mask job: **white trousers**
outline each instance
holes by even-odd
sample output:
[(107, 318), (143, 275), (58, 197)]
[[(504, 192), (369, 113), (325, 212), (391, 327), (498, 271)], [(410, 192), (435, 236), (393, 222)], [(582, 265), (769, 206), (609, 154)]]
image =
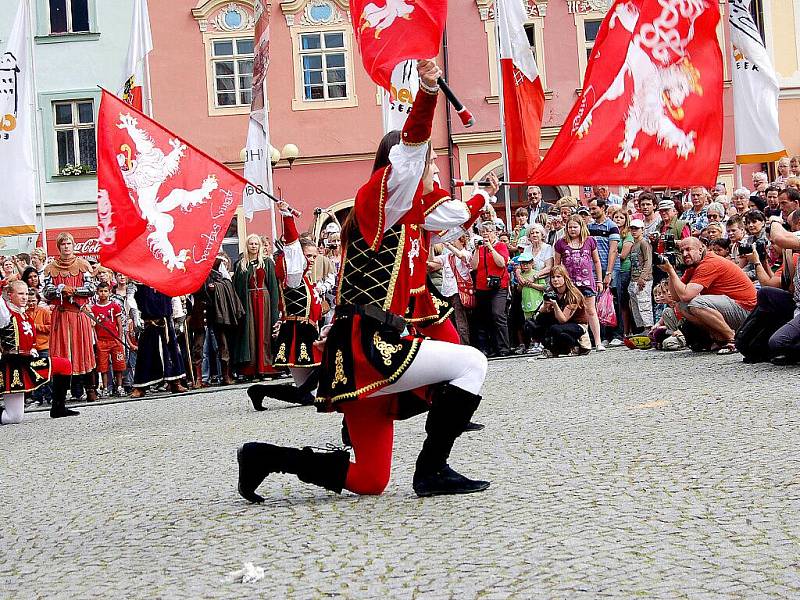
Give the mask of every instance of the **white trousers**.
[(654, 325), (653, 318), (653, 310), (651, 297), (652, 287), (652, 280), (646, 282), (642, 290), (640, 291), (636, 281), (632, 280), (628, 288), (630, 300), (630, 305), (632, 314), (637, 327), (651, 327)]
[(419, 350), (412, 363), (396, 382), (372, 394), (376, 396), (385, 395), (407, 391), (428, 385), (446, 382), (473, 394), (479, 394), (486, 376), (488, 365), (486, 357), (474, 347), (427, 339), (421, 342)]
[(4, 395), (3, 400), (4, 400), (5, 408), (2, 414), (2, 425), (11, 424), (17, 424), (22, 422), (24, 413), (24, 393), (10, 393)]

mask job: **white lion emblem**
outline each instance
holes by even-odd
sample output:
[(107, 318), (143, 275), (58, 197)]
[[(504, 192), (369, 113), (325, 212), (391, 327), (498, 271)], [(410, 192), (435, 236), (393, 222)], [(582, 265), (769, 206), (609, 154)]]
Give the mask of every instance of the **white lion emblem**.
[(188, 258), (189, 250), (184, 248), (176, 252), (168, 236), (174, 228), (174, 219), (168, 213), (179, 207), (184, 211), (188, 211), (210, 199), (212, 192), (219, 187), (215, 175), (208, 175), (198, 190), (173, 189), (163, 200), (158, 198), (160, 186), (170, 177), (180, 171), (180, 161), (187, 147), (178, 139), (168, 140), (172, 150), (168, 155), (156, 147), (153, 139), (142, 129), (137, 128), (137, 120), (129, 114), (121, 115), (117, 127), (127, 130), (136, 147), (136, 156), (132, 159), (122, 154), (116, 155), (127, 187), (136, 193), (135, 201), (143, 216), (153, 230), (147, 238), (149, 248), (155, 257), (163, 262), (169, 271), (176, 269), (185, 270), (185, 263)]
[(414, 11), (414, 6), (409, 3), (414, 1), (410, 0), (407, 5), (406, 0), (386, 0), (385, 6), (380, 7), (373, 3), (370, 3), (365, 6), (360, 17), (360, 31), (362, 32), (369, 27), (374, 28), (374, 36), (376, 39), (380, 38), (381, 32), (391, 26), (398, 17), (408, 20), (410, 13)]
[[(684, 118), (683, 103), (690, 94), (703, 94), (698, 71), (685, 56), (675, 63), (665, 67), (655, 64), (643, 47), (640, 35), (636, 35), (630, 42), (623, 66), (608, 89), (596, 102), (580, 124), (576, 122), (573, 131), (580, 138), (587, 134), (592, 123), (592, 113), (605, 102), (616, 100), (624, 93), (626, 75), (633, 79), (633, 97), (625, 119), (625, 133), (615, 162), (622, 162), (626, 168), (631, 161), (639, 158), (640, 150), (633, 145), (639, 132), (655, 137), (660, 145), (667, 148), (675, 148), (678, 157), (686, 158), (695, 151), (696, 131), (684, 131), (674, 123)], [(630, 3), (617, 5), (608, 25), (613, 28), (617, 20), (628, 32), (633, 32), (639, 17), (638, 9)]]

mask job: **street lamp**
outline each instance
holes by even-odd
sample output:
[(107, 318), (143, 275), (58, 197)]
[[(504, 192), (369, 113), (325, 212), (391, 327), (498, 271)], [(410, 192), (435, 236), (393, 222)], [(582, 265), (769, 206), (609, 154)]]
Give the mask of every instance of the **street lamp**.
[[(273, 169), (287, 168), (291, 169), (294, 162), (299, 157), (299, 149), (295, 144), (287, 143), (280, 152), (275, 148), (271, 146), (270, 154), (270, 158)], [(277, 166), (281, 159), (285, 159), (288, 165), (281, 166)]]
[[(299, 155), (299, 148), (294, 144), (289, 143), (285, 145), (281, 151), (270, 145), (269, 150), (270, 162), (272, 166), (273, 170), (278, 169), (283, 169), (287, 168), (291, 169), (293, 164)], [(248, 152), (246, 148), (240, 150), (240, 161), (244, 163), (248, 158)], [(278, 164), (283, 159), (288, 164), (278, 166)]]

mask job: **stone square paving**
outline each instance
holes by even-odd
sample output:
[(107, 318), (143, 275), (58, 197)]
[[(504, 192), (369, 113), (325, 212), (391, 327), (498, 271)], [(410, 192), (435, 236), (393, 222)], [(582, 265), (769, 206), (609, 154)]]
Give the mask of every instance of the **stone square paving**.
[[(24, 424), (0, 428), (0, 598), (630, 598), (800, 598), (800, 463), (799, 370), (741, 364), (740, 357), (617, 350), (582, 358), (541, 360), (520, 359), (492, 362), (478, 419), (488, 428), (460, 437), (450, 463), (459, 471), (493, 481), (487, 493), (419, 500), (410, 489), (414, 460), (423, 438), (423, 418), (397, 424), (392, 481), (382, 497), (338, 496), (301, 483), (289, 475), (272, 475), (259, 490), (268, 498), (262, 506), (249, 505), (235, 494), (235, 448), (243, 441), (256, 439), (294, 445), (324, 446), (338, 440), (340, 418), (276, 403), (263, 413), (254, 413), (241, 388), (84, 408), (81, 417), (54, 421), (41, 412), (27, 415)], [(223, 582), (224, 576), (247, 561), (266, 569), (266, 578), (251, 584)]]

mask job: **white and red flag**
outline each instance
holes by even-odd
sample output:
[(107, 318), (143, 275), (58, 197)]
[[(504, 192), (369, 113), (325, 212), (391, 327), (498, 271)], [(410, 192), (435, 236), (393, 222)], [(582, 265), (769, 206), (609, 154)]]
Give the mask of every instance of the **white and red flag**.
[(447, 0), (350, 0), (350, 10), (354, 30), (364, 66), (373, 81), (386, 90), (390, 90), (392, 73), (396, 65), (410, 59), (429, 59), (438, 56), (447, 15)]
[(550, 149), (529, 183), (554, 185), (568, 184), (665, 185), (680, 187), (692, 185), (713, 185), (717, 176), (722, 144), (723, 118), (722, 91), (722, 56), (715, 30), (720, 17), (716, 2), (708, 0), (616, 0), (600, 27), (588, 64), (581, 94)]
[(244, 179), (104, 89), (98, 121), (98, 223), (101, 263), (172, 297), (195, 292), (207, 278), (238, 205), (246, 183)]
[(509, 181), (528, 181), (540, 161), (539, 143), (545, 99), (541, 78), (524, 27), (528, 15), (522, 0), (496, 0), (495, 7), (499, 38), (500, 66), (502, 81), (502, 106), (505, 130), (506, 158)]
[(131, 33), (126, 61), (122, 90), (120, 95), (124, 101), (139, 110), (149, 112), (144, 105), (144, 88), (147, 78), (147, 55), (152, 51), (153, 47), (147, 0), (134, 0)]

